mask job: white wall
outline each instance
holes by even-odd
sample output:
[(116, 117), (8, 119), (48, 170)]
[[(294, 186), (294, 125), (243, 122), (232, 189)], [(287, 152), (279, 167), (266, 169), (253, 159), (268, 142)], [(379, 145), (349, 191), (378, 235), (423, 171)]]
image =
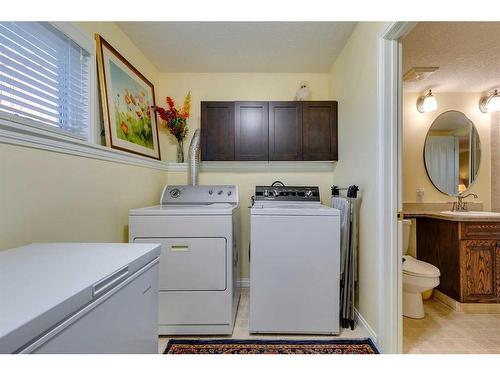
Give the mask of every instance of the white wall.
[(358, 184), (361, 188), (362, 203), (360, 215), (359, 248), (359, 310), (370, 326), (377, 332), (379, 313), (380, 266), (379, 261), (383, 249), (378, 248), (377, 218), (377, 184), (377, 173), (379, 165), (378, 116), (378, 69), (379, 37), (389, 23), (363, 22), (357, 26), (330, 72), (330, 96), (339, 101), (339, 161), (336, 167), (334, 181), (338, 185)]
[(417, 112), (416, 103), (419, 93), (405, 93), (403, 97), (403, 202), (417, 202), (416, 188), (424, 188), (425, 192), (424, 199), (425, 203), (441, 202), (440, 203), (453, 201), (454, 199), (436, 189), (428, 177), (425, 168), (423, 157), (423, 152), (426, 135), (432, 123), (441, 113), (451, 110), (457, 110), (468, 116), (477, 128), (481, 144), (481, 157), (480, 166), (476, 180), (469, 191), (478, 194), (479, 200), (473, 200), (483, 202), (484, 210), (491, 210), (491, 164), (490, 141), (490, 129), (491, 125), (490, 114), (481, 113), (478, 106), (481, 93), (434, 93), (438, 102), (439, 107), (436, 111), (425, 113)]

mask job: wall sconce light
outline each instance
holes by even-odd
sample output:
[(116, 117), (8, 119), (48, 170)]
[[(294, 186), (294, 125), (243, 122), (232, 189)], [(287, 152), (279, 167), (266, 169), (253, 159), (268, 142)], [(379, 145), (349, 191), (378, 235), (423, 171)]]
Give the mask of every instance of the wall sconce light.
[(437, 100), (436, 99), (433, 95), (431, 90), (429, 89), (426, 95), (420, 96), (417, 101), (417, 108), (420, 113), (422, 113), (434, 111), (438, 108)]
[(491, 94), (480, 99), (479, 106), (480, 110), (484, 113), (492, 112), (496, 112), (500, 111), (500, 95), (497, 90), (493, 90), (495, 91)]

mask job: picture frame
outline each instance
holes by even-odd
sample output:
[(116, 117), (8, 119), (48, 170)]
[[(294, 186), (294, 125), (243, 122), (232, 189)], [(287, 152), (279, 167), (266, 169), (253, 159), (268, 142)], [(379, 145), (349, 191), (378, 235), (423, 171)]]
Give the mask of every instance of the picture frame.
[(99, 34), (95, 34), (97, 57), (97, 63), (106, 146), (112, 148), (159, 160), (161, 160), (157, 118), (152, 108), (155, 104), (154, 85), (103, 38)]

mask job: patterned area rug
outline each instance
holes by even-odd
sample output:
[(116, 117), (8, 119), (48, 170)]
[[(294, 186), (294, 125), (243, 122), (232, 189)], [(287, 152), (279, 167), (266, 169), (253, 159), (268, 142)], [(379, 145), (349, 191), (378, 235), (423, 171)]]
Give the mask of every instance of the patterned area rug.
[(378, 354), (378, 351), (370, 339), (340, 340), (233, 340), (229, 339), (217, 340), (192, 340), (170, 339), (163, 354)]

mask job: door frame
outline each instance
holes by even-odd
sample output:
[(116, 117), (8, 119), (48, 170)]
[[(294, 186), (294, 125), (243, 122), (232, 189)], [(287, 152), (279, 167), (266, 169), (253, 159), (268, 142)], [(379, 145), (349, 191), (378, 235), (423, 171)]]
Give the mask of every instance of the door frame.
[(402, 222), (397, 220), (402, 209), (402, 112), (402, 54), (401, 39), (417, 24), (413, 22), (393, 22), (379, 35), (379, 86), (378, 98), (379, 102), (379, 142), (378, 199), (379, 222), (378, 226), (380, 255), (379, 264), (380, 285), (379, 294), (379, 312), (377, 340), (381, 351), (385, 353), (402, 353), (402, 271), (401, 267), (402, 247)]

